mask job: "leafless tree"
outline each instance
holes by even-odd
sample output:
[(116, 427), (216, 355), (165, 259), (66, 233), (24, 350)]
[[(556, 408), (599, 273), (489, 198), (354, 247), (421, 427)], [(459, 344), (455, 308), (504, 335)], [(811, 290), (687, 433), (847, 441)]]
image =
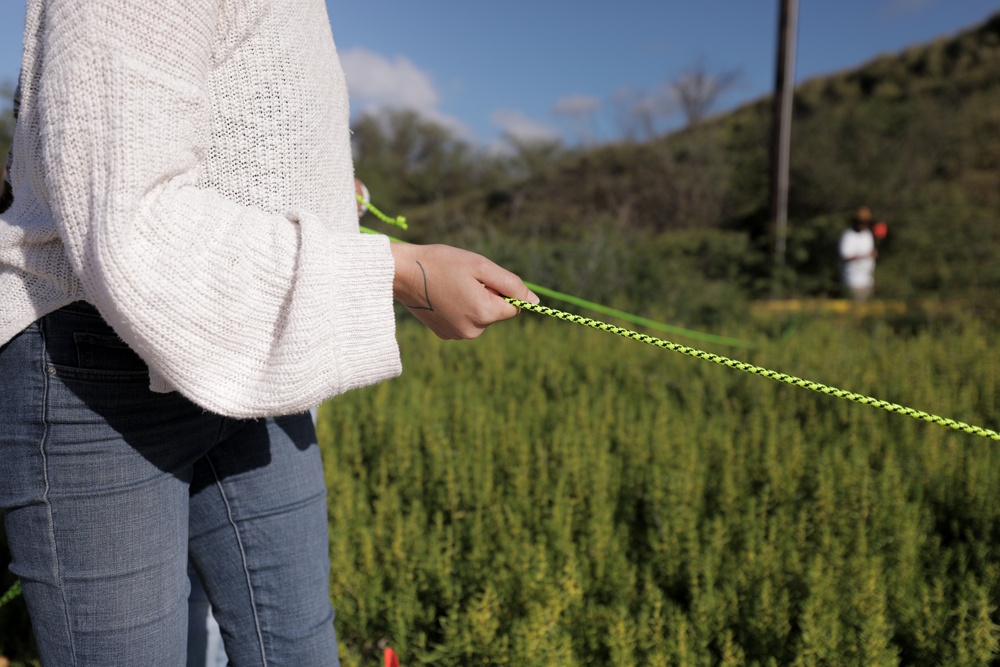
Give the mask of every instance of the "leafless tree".
[(694, 125), (704, 119), (722, 94), (734, 87), (739, 81), (741, 74), (739, 70), (724, 71), (716, 74), (709, 71), (704, 61), (699, 60), (695, 65), (685, 70), (672, 82), (671, 86), (683, 112), (688, 126)]
[(552, 110), (553, 115), (567, 119), (571, 124), (581, 144), (585, 146), (592, 146), (595, 142), (594, 117), (600, 106), (600, 101), (595, 98), (583, 95), (571, 95), (562, 98), (555, 104)]
[(671, 89), (664, 87), (648, 90), (632, 86), (626, 86), (616, 90), (611, 102), (615, 112), (615, 121), (625, 139), (640, 141), (653, 139), (661, 133), (664, 123), (677, 109), (677, 101)]

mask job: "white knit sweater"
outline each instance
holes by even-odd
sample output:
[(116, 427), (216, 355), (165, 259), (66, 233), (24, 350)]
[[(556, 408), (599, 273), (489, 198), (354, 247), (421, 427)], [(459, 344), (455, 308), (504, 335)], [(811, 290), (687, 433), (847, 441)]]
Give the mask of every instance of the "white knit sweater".
[(177, 389), (205, 409), (229, 416), (254, 417), (301, 411), (335, 394), (400, 373), (392, 303), (393, 262), (386, 238), (358, 233), (346, 88), (323, 0), (28, 0), (21, 82), (22, 96), (12, 174), (15, 203), (0, 219), (0, 343), (6, 342), (37, 318), (75, 300), (88, 300), (150, 367), (154, 390)]

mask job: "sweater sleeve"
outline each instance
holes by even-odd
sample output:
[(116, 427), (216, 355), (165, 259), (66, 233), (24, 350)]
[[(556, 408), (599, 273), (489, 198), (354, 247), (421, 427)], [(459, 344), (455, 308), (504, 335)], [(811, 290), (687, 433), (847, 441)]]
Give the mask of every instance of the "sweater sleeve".
[(385, 238), (359, 234), (353, 206), (336, 211), (355, 220), (321, 220), (310, 211), (291, 209), (278, 214), (238, 203), (204, 184), (204, 162), (211, 138), (210, 78), (220, 4), (217, 0), (49, 0), (46, 5), (43, 64), (37, 98), (45, 187), (65, 251), (86, 295), (124, 340), (144, 358), (153, 373), (209, 411), (236, 417), (255, 417), (301, 411), (337, 393), (394, 376), (400, 371), (392, 304), (393, 260)]

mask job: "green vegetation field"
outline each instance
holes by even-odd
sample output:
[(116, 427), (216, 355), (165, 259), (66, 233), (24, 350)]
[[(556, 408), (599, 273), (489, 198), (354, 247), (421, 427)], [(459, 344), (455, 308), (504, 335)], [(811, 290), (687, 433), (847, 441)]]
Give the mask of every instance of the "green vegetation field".
[[(385, 642), (401, 653), (403, 665), (987, 665), (998, 661), (1000, 583), (1000, 444), (789, 386), (577, 326), (525, 313), (473, 343), (443, 343), (409, 321), (399, 331), (406, 369), (402, 378), (336, 399), (322, 408), (320, 432), (330, 487), (332, 587), (344, 665), (377, 665)], [(762, 342), (736, 358), (985, 426), (996, 426), (1000, 377), (995, 333), (969, 322), (906, 335), (884, 323), (817, 319), (802, 323), (785, 342)]]

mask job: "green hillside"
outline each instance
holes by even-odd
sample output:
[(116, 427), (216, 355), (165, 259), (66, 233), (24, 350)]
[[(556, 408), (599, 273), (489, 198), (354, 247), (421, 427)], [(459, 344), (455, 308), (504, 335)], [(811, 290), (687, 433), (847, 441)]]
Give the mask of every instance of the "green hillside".
[[(772, 233), (767, 215), (771, 116), (769, 97), (647, 143), (618, 142), (587, 149), (568, 149), (559, 145), (520, 145), (513, 156), (486, 155), (411, 113), (402, 112), (379, 120), (364, 116), (354, 126), (358, 170), (384, 209), (407, 214), (414, 224), (407, 240), (449, 242), (485, 252), (537, 283), (605, 302), (694, 321), (740, 311), (739, 302), (769, 295), (776, 281), (785, 296), (839, 295), (835, 241), (851, 210), (864, 203), (889, 224), (890, 234), (880, 252), (876, 293), (883, 298), (956, 302), (994, 318), (1000, 279), (1000, 225), (1000, 20), (1000, 14), (959, 35), (878, 58), (858, 68), (805, 82), (796, 90), (793, 123), (787, 273), (773, 276)], [(7, 113), (0, 120), (0, 150), (6, 151), (12, 126)], [(9, 98), (9, 84), (0, 93)]]
[[(770, 99), (763, 99), (681, 131), (644, 144), (623, 142), (585, 150), (566, 150), (558, 146), (522, 146), (516, 155), (500, 158), (478, 155), (443, 131), (402, 113), (386, 123), (363, 118), (355, 128), (359, 175), (370, 184), (382, 207), (407, 214), (413, 224), (408, 240), (451, 242), (484, 251), (535, 282), (597, 300), (697, 321), (738, 307), (742, 300), (767, 296), (772, 288), (772, 233), (767, 216), (771, 114)], [(879, 58), (856, 69), (804, 82), (796, 91), (793, 124), (787, 273), (777, 277), (785, 295), (838, 295), (836, 240), (851, 211), (865, 203), (890, 226), (877, 271), (877, 295), (887, 299), (939, 299), (995, 316), (1000, 275), (1000, 153), (1000, 13), (982, 25), (956, 36)]]

